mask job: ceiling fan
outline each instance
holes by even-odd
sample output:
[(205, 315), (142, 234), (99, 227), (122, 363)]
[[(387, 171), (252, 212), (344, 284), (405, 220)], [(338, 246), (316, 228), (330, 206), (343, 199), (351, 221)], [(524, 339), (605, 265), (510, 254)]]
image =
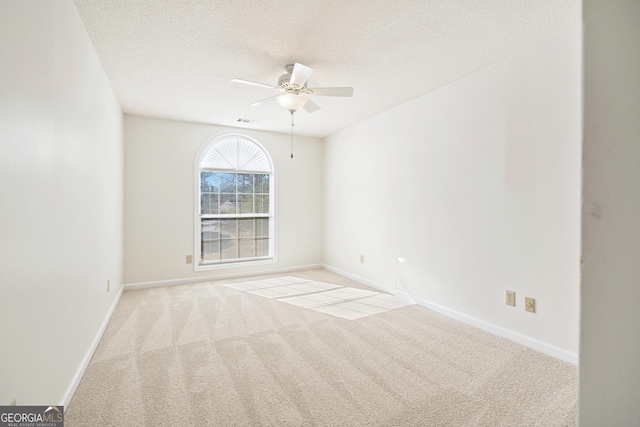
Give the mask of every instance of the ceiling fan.
[(299, 63), (294, 64), (289, 64), (284, 67), (285, 74), (279, 77), (277, 86), (240, 79), (235, 78), (231, 80), (232, 82), (269, 88), (283, 93), (278, 94), (251, 104), (251, 106), (259, 106), (277, 99), (281, 107), (293, 113), (303, 108), (308, 112), (313, 112), (319, 110), (319, 106), (308, 98), (308, 96), (327, 96), (350, 97), (353, 95), (353, 87), (331, 87), (307, 88), (307, 82), (313, 71), (312, 68)]

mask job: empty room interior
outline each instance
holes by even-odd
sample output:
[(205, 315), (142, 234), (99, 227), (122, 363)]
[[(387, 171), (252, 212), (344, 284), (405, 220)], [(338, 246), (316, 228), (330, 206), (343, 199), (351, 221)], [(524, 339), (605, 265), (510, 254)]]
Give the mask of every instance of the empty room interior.
[(640, 285), (640, 2), (626, 0), (454, 1), (434, 0), (364, 1), (94, 0), (0, 1), (0, 341), (0, 406), (64, 406), (66, 425), (199, 425), (634, 426), (640, 417)]

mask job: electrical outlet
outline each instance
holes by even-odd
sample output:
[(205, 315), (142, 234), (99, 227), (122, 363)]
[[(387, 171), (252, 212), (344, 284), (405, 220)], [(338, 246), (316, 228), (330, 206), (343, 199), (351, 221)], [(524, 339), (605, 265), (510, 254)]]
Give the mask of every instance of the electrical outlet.
[(9, 404), (8, 406), (17, 406), (16, 399), (15, 397)]
[(515, 291), (506, 290), (505, 293), (505, 304), (511, 306), (515, 307), (516, 305), (516, 295)]
[(360, 263), (363, 264), (364, 264), (364, 255), (360, 255)]
[(535, 302), (535, 298), (525, 297), (525, 310), (529, 312), (534, 313), (536, 312)]
[(110, 291), (110, 279), (108, 279), (107, 282), (107, 293), (111, 292)]
[(192, 262), (192, 255), (186, 255), (186, 264), (192, 264), (193, 260)]

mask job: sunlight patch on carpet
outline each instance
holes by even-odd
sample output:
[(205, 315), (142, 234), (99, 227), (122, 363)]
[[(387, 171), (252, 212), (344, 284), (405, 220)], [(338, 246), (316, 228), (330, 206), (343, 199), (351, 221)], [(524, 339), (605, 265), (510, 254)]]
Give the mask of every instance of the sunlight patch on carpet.
[(225, 284), (224, 286), (263, 297), (270, 298), (300, 307), (346, 319), (352, 320), (410, 305), (411, 303), (388, 294), (356, 288), (346, 287), (290, 276)]

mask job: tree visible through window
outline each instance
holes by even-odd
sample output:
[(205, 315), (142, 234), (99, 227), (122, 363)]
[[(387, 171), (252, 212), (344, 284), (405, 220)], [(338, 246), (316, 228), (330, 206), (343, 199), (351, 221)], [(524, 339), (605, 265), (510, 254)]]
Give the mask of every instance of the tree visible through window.
[(273, 245), (272, 230), (272, 194), (273, 190), (271, 162), (266, 152), (255, 142), (245, 137), (233, 136), (213, 141), (205, 150), (201, 157), (199, 171), (199, 194), (200, 266), (271, 258)]

